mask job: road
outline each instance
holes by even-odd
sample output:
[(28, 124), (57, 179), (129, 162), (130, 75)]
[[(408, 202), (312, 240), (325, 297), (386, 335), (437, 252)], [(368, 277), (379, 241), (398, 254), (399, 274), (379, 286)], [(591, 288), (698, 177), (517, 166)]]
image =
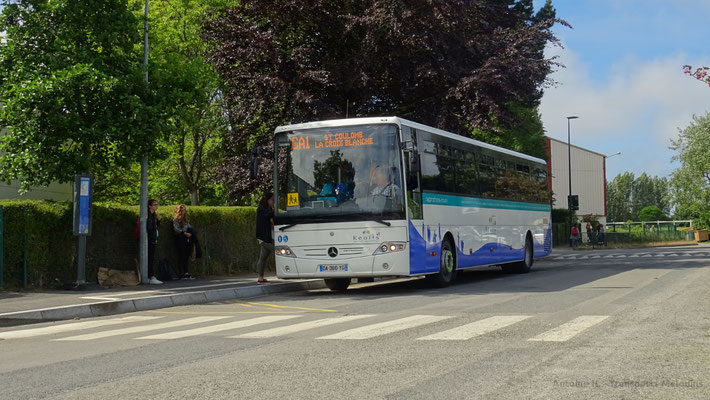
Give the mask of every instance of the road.
[(565, 256), (557, 255), (536, 263), (529, 275), (508, 275), (493, 267), (463, 274), (455, 285), (444, 289), (430, 289), (421, 278), (358, 285), (343, 295), (322, 290), (239, 301), (182, 307), (108, 317), (0, 329), (0, 398), (7, 399), (524, 399), (710, 399), (710, 246), (629, 250), (584, 251)]

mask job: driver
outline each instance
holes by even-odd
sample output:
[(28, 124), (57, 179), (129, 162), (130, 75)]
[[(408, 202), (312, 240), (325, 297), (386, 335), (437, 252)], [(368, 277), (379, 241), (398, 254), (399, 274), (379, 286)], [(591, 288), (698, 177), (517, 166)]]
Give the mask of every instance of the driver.
[(394, 194), (399, 192), (400, 188), (395, 184), (390, 181), (390, 177), (387, 171), (384, 167), (377, 165), (374, 169), (371, 175), (373, 179), (374, 177), (375, 187), (371, 190), (370, 195), (375, 196), (379, 196), (392, 197)]

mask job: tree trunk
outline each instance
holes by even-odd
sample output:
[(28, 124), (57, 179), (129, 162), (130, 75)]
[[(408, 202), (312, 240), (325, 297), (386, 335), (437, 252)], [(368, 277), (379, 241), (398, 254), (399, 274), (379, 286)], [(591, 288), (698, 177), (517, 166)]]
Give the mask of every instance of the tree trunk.
[(190, 190), (189, 192), (191, 205), (194, 206), (198, 206), (200, 205), (199, 194), (199, 190), (198, 188), (194, 188), (194, 190)]

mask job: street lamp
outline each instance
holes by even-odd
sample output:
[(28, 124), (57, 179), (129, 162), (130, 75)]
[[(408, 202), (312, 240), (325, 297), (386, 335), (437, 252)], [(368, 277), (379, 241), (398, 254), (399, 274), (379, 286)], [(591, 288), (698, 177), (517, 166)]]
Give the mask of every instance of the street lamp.
[(607, 159), (608, 159), (612, 157), (617, 156), (622, 154), (621, 152), (617, 152), (617, 153), (610, 155), (606, 156), (605, 154), (604, 158)]
[[(568, 208), (568, 216), (570, 233), (571, 235), (572, 223), (572, 214), (573, 208), (571, 204), (572, 194), (572, 187), (571, 164), (571, 119), (577, 119), (580, 117), (576, 116), (567, 116), (568, 128), (568, 171), (569, 185)], [(574, 245), (570, 240), (570, 246)]]

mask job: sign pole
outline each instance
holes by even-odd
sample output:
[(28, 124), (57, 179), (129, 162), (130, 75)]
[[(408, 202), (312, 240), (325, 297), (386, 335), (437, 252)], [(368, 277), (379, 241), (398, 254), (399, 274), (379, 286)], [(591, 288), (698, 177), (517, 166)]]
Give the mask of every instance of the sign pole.
[(78, 241), (77, 253), (77, 276), (75, 284), (73, 286), (74, 289), (81, 289), (86, 283), (86, 258), (87, 236), (92, 235), (92, 206), (93, 178), (88, 175), (75, 175), (74, 200), (74, 220), (73, 229)]

